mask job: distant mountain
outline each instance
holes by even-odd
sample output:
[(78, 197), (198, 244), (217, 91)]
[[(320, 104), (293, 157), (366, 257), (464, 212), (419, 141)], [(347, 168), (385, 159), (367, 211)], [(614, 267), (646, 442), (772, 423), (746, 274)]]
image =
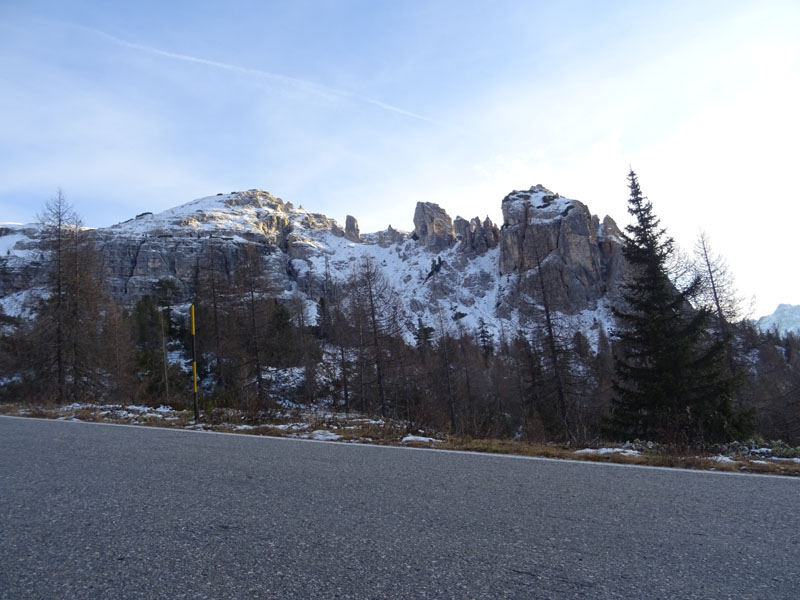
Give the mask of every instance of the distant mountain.
[(770, 315), (762, 317), (757, 321), (756, 326), (763, 332), (777, 332), (779, 335), (784, 336), (790, 333), (800, 335), (800, 305), (779, 304), (775, 312)]

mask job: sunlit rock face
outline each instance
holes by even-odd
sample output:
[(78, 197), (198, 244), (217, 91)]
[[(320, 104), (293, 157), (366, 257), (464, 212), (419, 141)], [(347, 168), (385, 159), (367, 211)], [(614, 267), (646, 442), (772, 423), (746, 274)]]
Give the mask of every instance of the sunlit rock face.
[(358, 222), (353, 216), (347, 214), (346, 218), (345, 233), (345, 237), (349, 240), (355, 242), (360, 242), (360, 233), (359, 229)]
[[(197, 200), (158, 214), (144, 213), (131, 220), (106, 228), (96, 229), (93, 234), (103, 254), (107, 278), (113, 295), (129, 305), (146, 295), (156, 293), (161, 279), (171, 280), (176, 286), (176, 301), (189, 301), (194, 297), (196, 284), (201, 271), (210, 268), (209, 261), (214, 261), (214, 266), (224, 277), (231, 279), (241, 261), (244, 246), (252, 244), (260, 248), (264, 256), (265, 278), (275, 290), (291, 288), (288, 265), (292, 256), (301, 255), (303, 242), (293, 235), (292, 219), (297, 215), (292, 206), (264, 191), (250, 190)], [(302, 212), (298, 217), (307, 228), (330, 230), (339, 235), (345, 234), (335, 223), (323, 215)]]
[(499, 271), (501, 275), (516, 274), (521, 278), (520, 287), (531, 292), (533, 296), (547, 294), (547, 300), (559, 310), (571, 314), (590, 307), (610, 292), (617, 293), (618, 280), (622, 273), (621, 235), (614, 221), (607, 217), (601, 222), (582, 202), (563, 198), (540, 185), (525, 191), (514, 191), (503, 199), (502, 208), (504, 220), (500, 240)]
[(413, 219), (414, 227), (414, 235), (424, 248), (436, 252), (450, 248), (455, 244), (456, 240), (454, 233), (452, 220), (446, 212), (436, 204), (425, 202), (418, 202)]

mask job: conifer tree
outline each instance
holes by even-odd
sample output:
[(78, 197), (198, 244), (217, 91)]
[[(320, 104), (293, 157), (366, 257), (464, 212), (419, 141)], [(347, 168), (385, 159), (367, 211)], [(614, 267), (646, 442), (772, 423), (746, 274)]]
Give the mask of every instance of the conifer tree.
[(478, 338), (484, 357), (488, 359), (494, 353), (494, 342), (492, 334), (491, 334), (488, 329), (485, 321), (481, 316), (478, 321)]
[(689, 302), (701, 284), (697, 277), (679, 290), (669, 278), (667, 264), (674, 251), (674, 242), (661, 227), (650, 201), (643, 196), (635, 173), (631, 170), (628, 177), (630, 192), (628, 211), (636, 221), (627, 227), (623, 253), (631, 269), (631, 277), (624, 287), (625, 309), (615, 311), (620, 328), (615, 333), (621, 349), (616, 361), (615, 395), (608, 430), (618, 438), (640, 438), (673, 443), (690, 443), (728, 439), (747, 432), (747, 421), (730, 406), (735, 381), (723, 375), (722, 363), (724, 346), (721, 340), (710, 339), (707, 329), (710, 314), (706, 308), (694, 309)]
[(433, 333), (435, 332), (435, 328), (427, 326), (423, 322), (421, 317), (418, 317), (418, 322), (416, 330), (414, 332), (415, 345), (420, 354), (424, 356), (430, 348), (432, 344)]
[(60, 405), (68, 401), (77, 402), (100, 398), (104, 392), (106, 376), (103, 363), (107, 355), (103, 333), (103, 317), (108, 314), (108, 294), (101, 275), (101, 260), (93, 242), (77, 214), (59, 190), (56, 196), (46, 204), (40, 219), (40, 245), (45, 251), (45, 289), (47, 294), (37, 308), (35, 318), (24, 333), (29, 339), (30, 354), (25, 361), (28, 366), (33, 387), (40, 389), (43, 398), (51, 397)]

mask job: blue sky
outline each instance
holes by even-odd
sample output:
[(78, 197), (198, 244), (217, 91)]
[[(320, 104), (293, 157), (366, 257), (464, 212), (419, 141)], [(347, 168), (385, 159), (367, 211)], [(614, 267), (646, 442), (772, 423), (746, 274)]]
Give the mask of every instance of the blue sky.
[(795, 273), (800, 199), (794, 177), (800, 156), (800, 3), (789, 1), (620, 2), (454, 1), (128, 2), (4, 0), (0, 12), (0, 221), (28, 222), (60, 186), (89, 226), (107, 226), (144, 211), (157, 211), (218, 192), (259, 188), (343, 222), (346, 214), (356, 215), (363, 231), (411, 227), (416, 201), (437, 202), (454, 217), (488, 216), (501, 223), (500, 202), (508, 192), (538, 184), (585, 202), (594, 212), (626, 223), (626, 173), (632, 165), (667, 230), (689, 251), (701, 227), (729, 262), (744, 296), (756, 295), (756, 316), (771, 312), (779, 302), (800, 304), (800, 283)]

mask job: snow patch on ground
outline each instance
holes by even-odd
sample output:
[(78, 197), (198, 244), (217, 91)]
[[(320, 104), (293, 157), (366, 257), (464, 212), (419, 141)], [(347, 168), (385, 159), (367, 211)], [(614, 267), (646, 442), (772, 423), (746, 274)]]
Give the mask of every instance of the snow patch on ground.
[(39, 300), (47, 296), (40, 288), (30, 288), (30, 289), (10, 294), (0, 299), (0, 307), (5, 314), (12, 317), (21, 318), (25, 319), (30, 318)]
[(311, 426), (307, 423), (291, 423), (287, 424), (272, 425), (272, 427), (279, 430), (283, 431), (298, 430), (304, 430), (309, 428)]
[(29, 239), (24, 234), (9, 234), (11, 235), (0, 236), (0, 256), (10, 256), (17, 243)]
[(637, 456), (641, 455), (641, 452), (637, 450), (621, 448), (600, 448), (596, 449), (588, 448), (575, 451), (575, 454), (595, 454), (599, 455), (614, 454), (619, 454), (625, 456)]
[(332, 432), (325, 430), (315, 430), (309, 434), (305, 434), (303, 437), (310, 439), (321, 441), (334, 441), (340, 439), (341, 436)]
[(415, 435), (408, 435), (403, 437), (401, 441), (403, 443), (413, 442), (430, 443), (440, 442), (443, 441), (433, 438)]

